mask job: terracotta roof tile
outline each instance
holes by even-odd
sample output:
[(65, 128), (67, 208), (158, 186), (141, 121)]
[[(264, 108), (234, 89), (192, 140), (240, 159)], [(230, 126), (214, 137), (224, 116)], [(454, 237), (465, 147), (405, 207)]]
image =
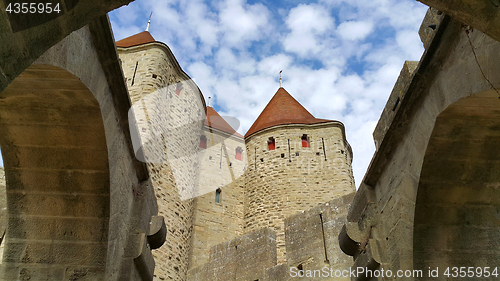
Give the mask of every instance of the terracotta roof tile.
[(332, 120), (321, 119), (317, 119), (310, 113), (296, 100), (283, 88), (279, 88), (274, 96), (244, 136), (247, 137), (261, 130), (278, 125), (293, 124), (313, 124), (327, 122)]
[(205, 121), (205, 125), (218, 130), (243, 138), (243, 136), (234, 130), (212, 107), (208, 106), (207, 107), (207, 115)]
[(152, 36), (148, 31), (144, 31), (144, 32), (139, 33), (123, 39), (116, 42), (116, 46), (124, 48), (129, 47), (135, 46), (143, 44), (155, 42), (155, 40)]

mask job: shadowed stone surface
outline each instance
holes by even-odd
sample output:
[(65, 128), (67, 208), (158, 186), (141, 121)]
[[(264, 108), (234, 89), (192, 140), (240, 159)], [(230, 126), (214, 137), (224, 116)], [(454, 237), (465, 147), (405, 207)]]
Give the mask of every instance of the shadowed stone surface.
[[(495, 89), (500, 88), (500, 56), (500, 43), (482, 33), (431, 9), (423, 23), (438, 22), (434, 32), (419, 31), (427, 49), (412, 75), (406, 75), (404, 69), (374, 134), (378, 143), (376, 153), (354, 200), (346, 226), (348, 235), (359, 244), (358, 253), (354, 254), (356, 266), (379, 265), (379, 269), (390, 270), (394, 273), (398, 270), (424, 270), (424, 277), (428, 277), (428, 268), (440, 268), (440, 280), (445, 280), (444, 271), (447, 267), (489, 266), (498, 262), (500, 258), (498, 239), (498, 204), (499, 132), (500, 96)], [(394, 106), (390, 102), (400, 96), (399, 106), (393, 111), (386, 110)], [(470, 6), (470, 13), (482, 5), (489, 5), (490, 0)], [(459, 2), (467, 1), (455, 1), (457, 5), (449, 9), (463, 9)], [(399, 280), (395, 277), (383, 280)]]

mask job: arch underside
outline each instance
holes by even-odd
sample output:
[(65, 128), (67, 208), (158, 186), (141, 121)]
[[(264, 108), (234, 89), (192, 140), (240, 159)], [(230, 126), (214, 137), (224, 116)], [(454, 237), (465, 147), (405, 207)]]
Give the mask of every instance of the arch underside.
[(446, 267), (496, 267), (500, 261), (500, 100), (497, 93), (491, 90), (463, 98), (448, 107), (438, 116), (425, 154), (416, 201), (413, 252), (414, 269), (423, 269), (426, 274), (429, 268), (434, 269), (439, 266), (441, 278)]
[(3, 280), (27, 280), (31, 278), (38, 280), (75, 280), (82, 277), (98, 280), (102, 279), (106, 263), (110, 206), (109, 198), (110, 188), (108, 154), (103, 122), (99, 104), (87, 87), (74, 75), (58, 67), (46, 65), (31, 65), (0, 94), (0, 138), (6, 174), (7, 188), (8, 226), (1, 275)]

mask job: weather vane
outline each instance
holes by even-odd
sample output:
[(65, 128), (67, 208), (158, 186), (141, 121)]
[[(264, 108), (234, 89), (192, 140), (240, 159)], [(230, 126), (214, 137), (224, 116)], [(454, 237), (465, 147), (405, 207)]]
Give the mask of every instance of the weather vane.
[(149, 30), (151, 19), (151, 15), (152, 17), (153, 12), (151, 12), (148, 22), (147, 26), (146, 31), (150, 31)]
[(280, 88), (282, 88), (282, 75), (281, 77), (282, 73), (282, 70), (280, 70), (279, 74), (280, 72)]

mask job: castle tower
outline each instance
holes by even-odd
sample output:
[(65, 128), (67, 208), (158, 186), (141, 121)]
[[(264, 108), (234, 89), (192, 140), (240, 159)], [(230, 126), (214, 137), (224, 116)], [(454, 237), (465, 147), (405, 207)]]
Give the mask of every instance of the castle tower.
[(352, 151), (346, 139), (343, 124), (337, 121), (318, 119), (311, 114), (281, 86), (269, 103), (245, 135), (245, 140), (248, 157), (248, 166), (245, 176), (245, 233), (265, 227), (271, 227), (276, 231), (278, 263), (284, 263), (286, 259), (284, 219), (292, 215), (309, 209), (321, 203), (328, 202), (333, 199), (355, 191), (355, 187), (351, 165), (352, 159)]
[(155, 40), (148, 30), (116, 42), (117, 47), (133, 108), (129, 115), (129, 122), (136, 122), (140, 149), (136, 148), (137, 139), (133, 147), (139, 160), (146, 162), (155, 190), (159, 212), (164, 217), (168, 232), (165, 245), (153, 252), (156, 264), (155, 271), (155, 280), (185, 280), (188, 268), (188, 255), (190, 250), (193, 212), (193, 200), (184, 195), (196, 190), (198, 183), (199, 168), (196, 160), (202, 128), (201, 124), (205, 117), (205, 103), (202, 94), (186, 73), (180, 67), (168, 46)]
[(243, 233), (243, 196), (244, 180), (242, 176), (247, 164), (244, 138), (231, 127), (212, 107), (207, 106), (207, 117), (204, 123), (203, 132), (200, 138), (200, 151), (199, 155), (200, 169), (198, 196), (194, 200), (193, 235), (191, 250), (189, 257), (189, 268), (196, 268), (208, 262), (211, 247), (230, 240)]

